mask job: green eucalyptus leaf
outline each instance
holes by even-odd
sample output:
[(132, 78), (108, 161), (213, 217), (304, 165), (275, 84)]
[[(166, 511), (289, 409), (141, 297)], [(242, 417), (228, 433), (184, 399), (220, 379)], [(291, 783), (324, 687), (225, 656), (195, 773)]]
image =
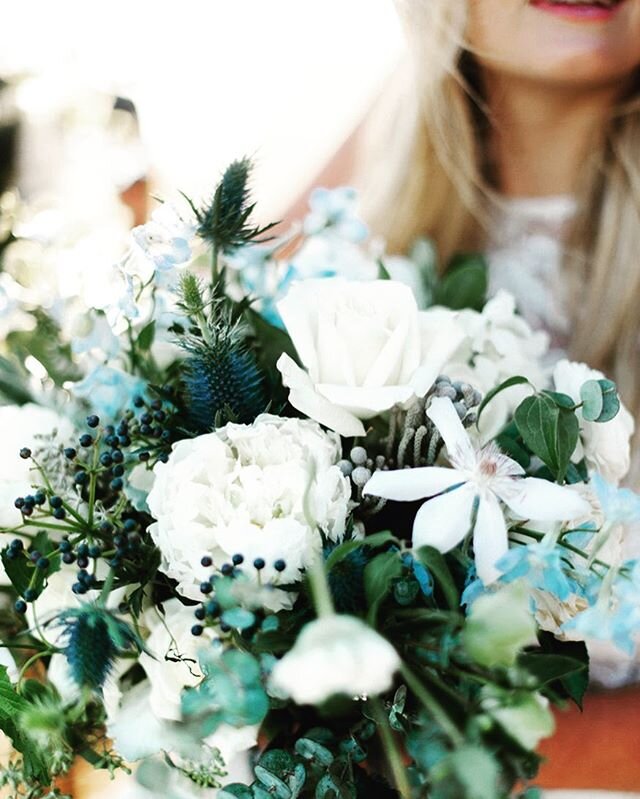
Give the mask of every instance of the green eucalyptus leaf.
[(616, 385), (611, 381), (603, 379), (601, 380), (590, 380), (583, 384), (580, 391), (581, 398), (583, 405), (581, 410), (586, 421), (604, 423), (612, 420), (619, 412), (621, 405)]
[(225, 786), (217, 791), (217, 799), (254, 799), (254, 794), (251, 788), (245, 785), (238, 783), (232, 783)]
[(315, 761), (324, 767), (328, 767), (334, 760), (334, 755), (329, 749), (316, 741), (308, 738), (299, 738), (295, 744), (295, 752), (306, 760), (311, 760)]
[(242, 630), (248, 629), (255, 624), (256, 618), (252, 612), (240, 607), (236, 607), (231, 609), (224, 611), (221, 617), (221, 620), (230, 627)]

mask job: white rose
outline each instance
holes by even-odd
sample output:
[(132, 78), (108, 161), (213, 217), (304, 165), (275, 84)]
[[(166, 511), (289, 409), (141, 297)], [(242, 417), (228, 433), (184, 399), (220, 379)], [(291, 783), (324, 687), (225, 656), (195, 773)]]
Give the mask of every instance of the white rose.
[(33, 486), (42, 482), (39, 474), (34, 470), (31, 460), (22, 459), (19, 454), (21, 448), (30, 448), (35, 454), (46, 438), (57, 432), (58, 436), (63, 440), (73, 435), (73, 427), (69, 420), (48, 409), (29, 402), (22, 406), (10, 405), (0, 407), (0, 434), (3, 444), (3, 456), (0, 460), (0, 527), (9, 528), (21, 525), (22, 515), (14, 506), (14, 500), (19, 496), (31, 493)]
[(291, 698), (298, 704), (320, 704), (335, 694), (345, 694), (351, 697), (380, 694), (391, 687), (394, 673), (400, 668), (400, 659), (394, 647), (383, 637), (356, 617), (344, 615), (333, 615), (318, 619), (305, 625), (292, 648), (274, 667), (271, 675), (269, 689), (274, 696)]
[[(342, 454), (338, 435), (324, 432), (318, 424), (309, 420), (289, 419), (263, 414), (251, 425), (229, 424), (214, 433), (178, 442), (167, 463), (155, 466), (155, 483), (148, 496), (148, 505), (156, 521), (150, 528), (150, 534), (161, 551), (163, 572), (179, 582), (179, 590), (194, 599), (201, 599), (198, 585), (211, 576), (211, 570), (203, 567), (200, 561), (204, 555), (210, 555), (218, 568), (238, 553), (244, 556), (243, 573), (256, 577), (253, 561), (261, 557), (267, 565), (261, 573), (263, 582), (287, 584), (300, 579), (300, 571), (322, 547), (320, 531), (334, 542), (343, 538), (350, 497), (350, 484), (336, 465)], [(285, 560), (286, 568), (280, 573), (273, 568), (276, 560)]]
[(350, 282), (341, 277), (321, 280), (308, 280), (295, 285), (277, 307), (307, 372), (298, 366), (284, 353), (277, 363), (284, 383), (290, 390), (290, 402), (302, 413), (345, 436), (360, 436), (366, 434), (362, 422), (416, 396), (424, 396), (433, 383), (443, 365), (463, 338), (452, 312), (441, 312), (436, 326), (429, 312), (419, 312), (415, 298), (409, 287), (395, 281)]
[[(578, 462), (584, 457), (590, 470), (599, 473), (607, 482), (617, 484), (627, 475), (630, 465), (630, 442), (635, 426), (633, 417), (623, 405), (616, 417), (609, 422), (601, 423), (586, 421), (578, 410), (581, 432), (581, 442), (573, 456), (574, 462)], [(581, 402), (580, 391), (583, 384), (590, 380), (599, 380), (605, 378), (602, 373), (584, 364), (562, 360), (556, 365), (553, 375), (555, 390), (571, 397), (577, 404)]]

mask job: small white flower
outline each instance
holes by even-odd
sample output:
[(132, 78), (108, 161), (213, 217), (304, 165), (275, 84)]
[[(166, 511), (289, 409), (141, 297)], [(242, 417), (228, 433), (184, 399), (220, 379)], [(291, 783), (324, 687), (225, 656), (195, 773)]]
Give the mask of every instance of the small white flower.
[[(634, 418), (623, 405), (616, 417), (608, 422), (600, 423), (583, 420), (582, 412), (578, 410), (581, 432), (581, 442), (573, 456), (574, 462), (578, 462), (585, 456), (589, 470), (597, 472), (608, 482), (617, 484), (627, 475), (630, 465), (630, 441), (635, 428)], [(581, 403), (580, 390), (583, 384), (590, 380), (599, 380), (605, 378), (601, 372), (591, 369), (586, 364), (562, 360), (555, 367), (553, 377), (556, 391), (567, 394), (577, 403)]]
[(374, 630), (355, 617), (343, 615), (333, 615), (320, 618), (306, 625), (302, 630), (293, 647), (275, 666), (271, 674), (270, 689), (274, 695), (292, 698), (298, 704), (320, 704), (335, 694), (345, 694), (351, 697), (380, 694), (391, 687), (394, 673), (400, 668), (400, 658), (391, 644)]
[[(342, 454), (338, 435), (324, 432), (318, 424), (309, 420), (289, 419), (263, 414), (251, 425), (229, 424), (213, 433), (177, 442), (167, 464), (155, 466), (155, 481), (146, 501), (156, 521), (149, 532), (162, 553), (162, 570), (180, 583), (180, 591), (195, 599), (200, 598), (199, 583), (209, 578), (211, 570), (201, 566), (202, 555), (210, 555), (218, 568), (238, 552), (244, 556), (243, 573), (254, 578), (257, 574), (252, 565), (256, 558), (262, 558), (267, 565), (261, 573), (264, 582), (290, 583), (299, 579), (301, 571), (322, 547), (320, 531), (335, 542), (344, 536), (351, 487), (337, 465)], [(274, 569), (274, 563), (282, 558), (287, 566), (281, 573)]]
[(416, 396), (424, 396), (463, 336), (452, 313), (438, 313), (437, 326), (430, 312), (419, 312), (415, 298), (409, 287), (395, 281), (351, 282), (342, 278), (330, 278), (323, 280), (309, 280), (295, 285), (277, 307), (307, 372), (300, 368), (284, 353), (277, 363), (284, 383), (290, 390), (290, 403), (303, 413), (344, 436), (360, 436), (366, 433), (362, 422)]
[(478, 575), (486, 584), (494, 581), (500, 575), (494, 564), (508, 551), (508, 533), (501, 503), (507, 506), (517, 518), (556, 521), (572, 519), (589, 511), (589, 504), (575, 492), (542, 479), (525, 477), (521, 466), (501, 452), (494, 443), (478, 450), (474, 447), (449, 398), (434, 398), (427, 412), (445, 442), (449, 460), (453, 468), (429, 467), (375, 473), (365, 488), (365, 493), (393, 500), (410, 501), (428, 498), (415, 517), (413, 532), (413, 546), (431, 545), (442, 552), (447, 552), (461, 542), (469, 532), (473, 532), (474, 551)]

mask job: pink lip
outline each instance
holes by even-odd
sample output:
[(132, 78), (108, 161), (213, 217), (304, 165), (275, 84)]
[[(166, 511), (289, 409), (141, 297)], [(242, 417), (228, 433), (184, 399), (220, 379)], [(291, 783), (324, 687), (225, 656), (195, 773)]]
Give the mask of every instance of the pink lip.
[(623, 4), (623, 1), (611, 7), (604, 7), (596, 4), (584, 5), (571, 5), (563, 4), (549, 0), (531, 0), (531, 5), (540, 10), (548, 12), (572, 21), (582, 21), (589, 22), (606, 21), (612, 18), (617, 12)]

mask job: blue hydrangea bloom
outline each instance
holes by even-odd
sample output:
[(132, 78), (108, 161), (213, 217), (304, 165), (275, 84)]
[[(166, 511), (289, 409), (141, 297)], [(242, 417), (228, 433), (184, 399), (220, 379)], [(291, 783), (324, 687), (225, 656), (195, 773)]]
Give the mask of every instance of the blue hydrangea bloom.
[(158, 271), (165, 271), (188, 262), (192, 257), (191, 241), (195, 233), (195, 220), (188, 218), (172, 205), (165, 203), (153, 212), (151, 220), (145, 224), (134, 228), (132, 232), (132, 238)]
[(93, 411), (106, 419), (112, 420), (118, 416), (132, 400), (134, 396), (145, 393), (146, 385), (142, 380), (119, 369), (99, 364), (82, 381), (72, 384), (71, 391), (77, 397), (88, 401)]
[(368, 227), (357, 215), (357, 192), (352, 187), (342, 187), (334, 189), (318, 188), (311, 193), (309, 202), (310, 210), (303, 223), (303, 230), (306, 235), (315, 235), (330, 229), (343, 238), (356, 243), (364, 241), (369, 235)]
[(508, 583), (524, 578), (534, 588), (545, 591), (563, 601), (567, 600), (573, 593), (581, 593), (577, 582), (569, 577), (565, 571), (566, 567), (563, 561), (567, 553), (560, 546), (548, 544), (544, 542), (538, 542), (524, 546), (518, 546), (513, 548), (497, 562), (497, 567), (502, 572), (501, 581)]

